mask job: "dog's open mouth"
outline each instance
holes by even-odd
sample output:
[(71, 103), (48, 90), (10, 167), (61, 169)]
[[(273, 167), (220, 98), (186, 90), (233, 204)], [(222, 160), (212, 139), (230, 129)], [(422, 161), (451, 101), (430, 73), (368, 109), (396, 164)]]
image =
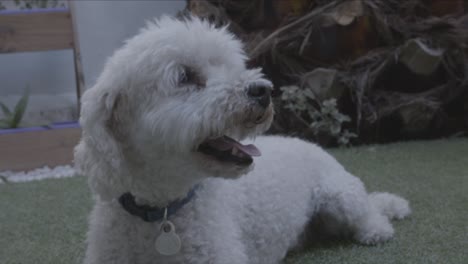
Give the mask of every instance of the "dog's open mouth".
[(234, 163), (238, 165), (250, 165), (253, 161), (253, 156), (260, 156), (261, 154), (259, 150), (252, 144), (244, 145), (237, 141), (227, 136), (223, 136), (218, 138), (206, 140), (199, 146), (198, 151), (204, 154), (215, 158), (220, 161), (225, 162), (230, 162)]

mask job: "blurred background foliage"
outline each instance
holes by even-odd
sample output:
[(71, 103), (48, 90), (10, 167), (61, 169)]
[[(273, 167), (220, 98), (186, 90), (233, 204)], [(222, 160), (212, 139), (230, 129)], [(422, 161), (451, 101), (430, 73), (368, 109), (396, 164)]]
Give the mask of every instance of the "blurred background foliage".
[(468, 75), (467, 58), (468, 31), (467, 0), (308, 0), (240, 0), (188, 0), (186, 9), (183, 14), (191, 13), (209, 20), (219, 25), (229, 24), (230, 29), (245, 43), (251, 66), (262, 66), (266, 75), (275, 83), (276, 118), (269, 132), (299, 136), (316, 141), (325, 146), (346, 144), (379, 143), (412, 139), (426, 139), (467, 135), (468, 127)]

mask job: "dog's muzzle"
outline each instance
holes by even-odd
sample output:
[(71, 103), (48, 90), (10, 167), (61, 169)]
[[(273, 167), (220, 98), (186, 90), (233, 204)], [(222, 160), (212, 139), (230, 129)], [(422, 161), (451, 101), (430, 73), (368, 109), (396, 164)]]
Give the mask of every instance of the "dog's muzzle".
[(271, 101), (271, 93), (272, 87), (261, 84), (252, 84), (247, 87), (246, 92), (249, 98), (256, 101), (261, 107), (266, 108), (268, 107)]

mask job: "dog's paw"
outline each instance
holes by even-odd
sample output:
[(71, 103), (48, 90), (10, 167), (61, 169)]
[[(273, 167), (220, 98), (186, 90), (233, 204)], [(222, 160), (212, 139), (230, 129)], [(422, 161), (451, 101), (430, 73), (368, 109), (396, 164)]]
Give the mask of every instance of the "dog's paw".
[(411, 214), (411, 210), (408, 201), (396, 195), (388, 193), (382, 192), (374, 192), (369, 195), (369, 199), (374, 206), (384, 215), (391, 219), (397, 219), (399, 220), (404, 218)]
[(391, 239), (394, 234), (394, 230), (391, 224), (383, 215), (374, 219), (367, 219), (363, 225), (359, 227), (354, 237), (357, 241), (363, 244), (368, 245), (373, 245), (385, 242)]

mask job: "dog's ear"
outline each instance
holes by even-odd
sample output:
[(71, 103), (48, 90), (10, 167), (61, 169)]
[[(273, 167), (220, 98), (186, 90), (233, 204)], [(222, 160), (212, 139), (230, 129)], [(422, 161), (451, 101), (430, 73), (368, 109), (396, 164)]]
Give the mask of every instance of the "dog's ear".
[(122, 157), (120, 140), (122, 140), (123, 128), (121, 127), (123, 118), (122, 109), (122, 105), (124, 100), (122, 95), (116, 91), (108, 91), (104, 92), (99, 89), (90, 89), (83, 95), (81, 116), (80, 121), (83, 131), (83, 139), (105, 158), (114, 168), (118, 168), (120, 164)]
[(88, 177), (89, 184), (94, 193), (104, 200), (111, 200), (126, 191), (126, 179), (121, 174), (123, 166), (122, 142), (124, 134), (125, 120), (126, 97), (116, 90), (106, 90), (95, 87), (84, 93), (82, 100), (82, 106), (80, 120), (80, 124), (82, 128), (82, 138), (80, 143), (75, 149), (75, 165), (77, 172)]
[(108, 106), (111, 110), (110, 111), (110, 115), (106, 122), (106, 127), (110, 135), (114, 137), (114, 138), (120, 146), (126, 143), (128, 136), (128, 118), (129, 114), (128, 105), (128, 100), (126, 96), (120, 93), (118, 93), (109, 104)]

